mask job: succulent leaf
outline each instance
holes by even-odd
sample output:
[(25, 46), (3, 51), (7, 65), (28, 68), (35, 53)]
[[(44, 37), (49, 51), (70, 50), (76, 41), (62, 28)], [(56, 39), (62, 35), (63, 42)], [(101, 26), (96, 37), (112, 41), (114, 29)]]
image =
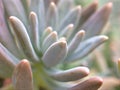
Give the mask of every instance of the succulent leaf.
[(89, 69), (86, 67), (77, 67), (63, 71), (57, 71), (53, 73), (52, 73), (51, 77), (55, 79), (56, 80), (63, 82), (73, 81), (81, 79), (89, 74)]
[(77, 50), (72, 54), (66, 58), (65, 62), (69, 62), (73, 61), (78, 60), (86, 56), (87, 55), (97, 47), (107, 40), (108, 40), (108, 37), (103, 35), (99, 36), (96, 36), (89, 39), (81, 43)]
[(64, 28), (59, 34), (59, 37), (65, 37), (68, 42), (69, 42), (70, 37), (72, 34), (74, 27), (74, 25), (72, 24), (70, 24)]
[(53, 30), (52, 27), (47, 27), (43, 32), (41, 38), (41, 42), (43, 42), (46, 37), (51, 33), (52, 33)]
[[(67, 14), (71, 9), (73, 6), (73, 0), (59, 0), (58, 6), (59, 16), (60, 20), (59, 18), (60, 22), (66, 14), (67, 16)], [(56, 1), (57, 1), (58, 0), (56, 0)]]
[(98, 90), (98, 88), (102, 85), (103, 81), (100, 77), (94, 77), (89, 79), (85, 81), (84, 81), (81, 83), (77, 85), (72, 87), (73, 88), (67, 89), (70, 90)]
[(82, 26), (85, 22), (88, 18), (89, 19), (90, 16), (93, 15), (96, 10), (97, 10), (98, 2), (97, 0), (94, 0), (94, 2), (88, 6), (84, 8), (83, 8), (80, 20), (79, 21), (79, 25), (81, 25), (77, 27), (79, 27), (78, 29), (79, 31), (80, 26)]
[[(0, 77), (4, 77), (2, 78), (6, 77), (10, 77), (10, 75), (11, 75), (13, 70), (18, 63), (20, 61), (15, 57), (13, 56), (15, 55), (12, 55), (0, 42)], [(6, 71), (7, 73), (8, 74), (5, 73)]]
[[(23, 7), (21, 1), (17, 0), (8, 0), (10, 1), (6, 0), (2, 0), (5, 10), (8, 15), (8, 17), (11, 16), (15, 16), (21, 19), (22, 22), (26, 25), (27, 25), (27, 22), (25, 12)], [(14, 8), (13, 9), (13, 7), (14, 7)], [(22, 12), (22, 13), (21, 14), (21, 12)], [(7, 17), (7, 19), (8, 19), (8, 18)]]
[(25, 12), (25, 13), (28, 17), (30, 10), (30, 6), (31, 0), (21, 0), (21, 2), (23, 6), (25, 9), (24, 8)]
[(72, 24), (73, 24), (75, 28), (78, 24), (79, 18), (80, 20), (81, 10), (81, 6), (78, 6), (76, 7), (70, 11), (68, 13), (63, 19), (60, 24), (59, 28), (58, 32), (59, 31), (65, 28), (67, 25)]
[(73, 38), (68, 46), (68, 54), (70, 54), (76, 50), (82, 40), (83, 37), (85, 32), (83, 31), (85, 30), (81, 30), (77, 33), (76, 34)]
[[(36, 13), (38, 17), (39, 25), (40, 30), (39, 31), (39, 35), (41, 35), (41, 34), (46, 27), (46, 23), (45, 12), (44, 0), (31, 0), (30, 6), (31, 10), (32, 11)], [(46, 1), (47, 0), (45, 0), (45, 1)], [(42, 12), (42, 13), (41, 14), (41, 12)]]
[(54, 2), (51, 2), (47, 12), (46, 20), (47, 22), (47, 26), (51, 26), (54, 30), (56, 29), (58, 25), (57, 26), (58, 22), (57, 24), (58, 20), (58, 11), (56, 6)]
[[(6, 20), (5, 22), (5, 17), (4, 12), (5, 14), (4, 9), (1, 3), (3, 2), (1, 0), (0, 2), (0, 43), (1, 43), (12, 53), (16, 56), (18, 57), (21, 55), (17, 53), (18, 51), (12, 36), (10, 33), (9, 29), (7, 27)], [(10, 43), (11, 43), (11, 44), (10, 45)]]
[(30, 65), (30, 63), (25, 59), (21, 61), (16, 67), (14, 71), (12, 79), (13, 81), (14, 89), (17, 90), (33, 90), (33, 82), (32, 73)]
[(57, 41), (58, 38), (57, 33), (58, 32), (55, 31), (51, 32), (51, 34), (47, 36), (43, 42), (42, 46), (43, 52), (44, 53), (49, 47), (50, 46)]
[(38, 61), (39, 60), (38, 57), (35, 52), (32, 45), (28, 34), (26, 30), (26, 29), (21, 21), (17, 18), (13, 16), (12, 15), (9, 19), (12, 27), (13, 29), (13, 35), (14, 33), (16, 40), (17, 38), (17, 42), (20, 46), (20, 49), (22, 49), (27, 57), (31, 58), (33, 61)]
[(43, 56), (42, 59), (43, 63), (48, 67), (52, 67), (56, 65), (62, 60), (64, 60), (65, 56), (66, 58), (67, 52), (67, 45), (66, 41), (60, 41), (53, 43), (46, 51)]
[(39, 36), (38, 23), (38, 18), (36, 14), (37, 13), (31, 12), (29, 16), (31, 29), (31, 34), (32, 34), (30, 38), (33, 39), (31, 41), (33, 42), (34, 46), (35, 48), (36, 46), (36, 49), (40, 50), (40, 43)]
[(99, 34), (99, 32), (100, 34), (102, 29), (103, 31), (103, 28), (106, 24), (108, 20), (112, 7), (112, 3), (111, 2), (109, 3), (104, 6), (99, 10), (94, 13), (83, 25), (81, 28), (81, 29), (85, 30), (86, 34), (86, 37), (83, 39), (87, 39), (93, 36), (95, 36)]

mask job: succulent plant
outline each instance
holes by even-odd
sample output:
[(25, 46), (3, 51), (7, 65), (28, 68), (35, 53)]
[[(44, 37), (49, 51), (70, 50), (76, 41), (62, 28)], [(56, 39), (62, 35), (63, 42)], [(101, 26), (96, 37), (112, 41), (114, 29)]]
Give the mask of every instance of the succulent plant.
[(102, 84), (103, 80), (99, 77), (84, 78), (89, 74), (89, 70), (87, 67), (83, 66), (74, 67), (73, 69), (63, 70), (62, 66), (67, 65), (73, 62), (75, 62), (83, 58), (100, 45), (108, 39), (108, 37), (104, 35), (99, 35), (103, 28), (107, 22), (112, 8), (112, 3), (107, 4), (97, 11), (97, 7), (98, 3), (99, 2), (95, 1), (87, 7), (82, 9), (81, 6), (74, 6), (74, 0), (17, 0), (1, 0), (0, 3), (0, 70), (0, 77), (5, 78), (12, 76), (12, 82), (15, 90), (33, 90), (33, 88), (36, 90), (51, 90), (97, 90)]

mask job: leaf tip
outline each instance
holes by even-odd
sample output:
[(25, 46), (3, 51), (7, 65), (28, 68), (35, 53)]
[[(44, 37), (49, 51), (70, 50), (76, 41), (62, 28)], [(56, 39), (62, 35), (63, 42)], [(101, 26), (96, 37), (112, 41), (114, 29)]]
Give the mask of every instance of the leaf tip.
[(110, 38), (106, 36), (102, 36), (102, 39), (105, 41), (109, 39)]
[(67, 44), (65, 40), (64, 40), (62, 41), (61, 41), (59, 45), (62, 47), (60, 48), (64, 48), (67, 47)]
[(81, 30), (77, 33), (81, 36), (82, 34), (82, 36), (85, 35), (85, 31), (83, 30)]
[(113, 7), (113, 3), (112, 2), (108, 2), (110, 3), (107, 3), (106, 8), (111, 9)]

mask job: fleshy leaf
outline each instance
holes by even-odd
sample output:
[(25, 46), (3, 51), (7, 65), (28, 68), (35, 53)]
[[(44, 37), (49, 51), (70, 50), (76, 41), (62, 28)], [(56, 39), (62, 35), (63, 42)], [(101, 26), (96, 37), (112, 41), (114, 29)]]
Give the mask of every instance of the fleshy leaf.
[[(20, 0), (2, 0), (4, 8), (5, 8), (7, 15), (8, 13), (8, 17), (11, 16), (15, 16), (21, 19), (22, 22), (26, 25), (27, 25), (27, 21), (26, 18), (28, 17), (25, 16), (25, 12), (21, 2)], [(14, 8), (13, 9), (13, 7), (14, 7)]]
[(71, 24), (75, 25), (73, 26), (76, 27), (80, 18), (81, 14), (81, 6), (78, 6), (74, 8), (70, 11), (69, 12), (63, 19), (60, 24), (59, 29), (58, 31), (63, 30), (67, 25)]
[(5, 17), (4, 12), (5, 14), (2, 4), (2, 0), (0, 0), (0, 43), (1, 43), (13, 54), (19, 58), (20, 58), (21, 54), (20, 56), (20, 53), (19, 53), (14, 41), (12, 36), (11, 35), (9, 30), (8, 29), (7, 25), (5, 21)]
[(68, 46), (68, 54), (70, 54), (74, 52), (77, 48), (82, 40), (83, 37), (85, 33), (83, 30), (81, 30), (77, 33), (76, 34), (73, 38), (69, 45)]
[(24, 14), (29, 15), (30, 10), (30, 6), (31, 0), (21, 0), (21, 2), (23, 6), (25, 9), (24, 9), (26, 13)]
[(64, 29), (60, 31), (59, 36), (60, 37), (65, 37), (68, 41), (73, 31), (74, 25), (73, 24), (69, 24), (69, 25), (64, 28)]
[(53, 2), (56, 4), (60, 1), (62, 0), (44, 0), (45, 7), (45, 11), (47, 11), (49, 8), (50, 3)]
[(12, 79), (14, 87), (15, 90), (33, 90), (33, 84), (32, 71), (31, 70), (30, 63), (26, 60), (25, 59), (21, 61), (16, 67), (14, 71)]
[(43, 32), (41, 38), (41, 44), (47, 36), (51, 33), (52, 33), (53, 30), (52, 27), (47, 27)]
[(79, 47), (78, 46), (78, 50), (77, 48), (76, 51), (72, 54), (66, 58), (65, 62), (67, 62), (71, 61), (69, 62), (81, 59), (87, 55), (91, 52), (97, 47), (107, 40), (108, 40), (108, 37), (103, 35), (99, 36), (96, 36), (89, 39), (81, 43)]
[(54, 31), (49, 35), (48, 34), (48, 38), (47, 36), (43, 42), (42, 46), (43, 54), (49, 47), (50, 46), (57, 41), (58, 38), (57, 33), (58, 32)]
[(26, 29), (23, 24), (17, 17), (11, 16), (9, 19), (11, 26), (12, 26), (13, 34), (17, 40), (17, 44), (19, 45), (20, 49), (22, 49), (22, 50), (27, 57), (31, 59), (30, 60), (32, 59), (34, 61), (38, 61), (39, 60), (37, 55), (36, 54), (33, 48), (28, 34), (26, 30)]
[(80, 27), (84, 22), (85, 24), (85, 22), (89, 17), (90, 19), (91, 14), (92, 16), (96, 10), (98, 5), (98, 1), (96, 0), (94, 0), (94, 2), (88, 6), (84, 8), (83, 8), (80, 20), (79, 19), (79, 23), (78, 28), (79, 26), (78, 31)]
[(64, 60), (65, 56), (66, 58), (67, 50), (67, 45), (66, 41), (60, 41), (53, 43), (46, 51), (43, 56), (42, 59), (42, 60), (45, 65), (45, 66), (50, 67), (52, 67), (56, 65), (62, 60)]
[[(59, 17), (59, 21), (61, 21), (66, 14), (67, 16), (68, 11), (69, 12), (73, 6), (74, 1), (72, 0), (60, 0), (58, 4)], [(56, 1), (57, 1), (58, 0), (56, 0)]]
[(89, 73), (89, 69), (86, 67), (77, 67), (75, 68), (69, 69), (64, 71), (60, 71), (52, 73), (51, 77), (54, 79), (59, 80), (57, 81), (65, 82), (78, 80), (88, 75)]
[(99, 10), (94, 13), (83, 25), (81, 28), (81, 29), (85, 30), (86, 34), (86, 35), (84, 39), (87, 39), (93, 36), (100, 34), (100, 32), (101, 32), (103, 28), (106, 24), (110, 15), (112, 7), (112, 3), (111, 2), (107, 4)]
[(50, 26), (54, 29), (52, 30), (56, 30), (57, 27), (56, 27), (58, 23), (58, 11), (56, 6), (54, 2), (51, 2), (47, 12), (46, 20), (47, 26)]
[[(37, 14), (39, 23), (39, 35), (41, 35), (41, 34), (46, 27), (46, 23), (45, 12), (44, 4), (44, 0), (31, 0), (31, 6), (30, 4), (31, 10), (32, 11), (33, 11)], [(45, 1), (46, 1), (47, 0), (45, 0)]]
[[(13, 70), (18, 62), (20, 61), (10, 53), (0, 42), (0, 77), (5, 78), (6, 77), (10, 77), (13, 71)], [(7, 73), (7, 74), (6, 75), (6, 73)]]
[(38, 22), (38, 19), (36, 13), (32, 12), (31, 12), (29, 17), (30, 21), (31, 31), (31, 36), (32, 42), (34, 45), (36, 49), (40, 49), (40, 48), (39, 45), (40, 47), (40, 43), (39, 40), (40, 42), (39, 37)]
[(85, 81), (84, 81), (81, 83), (77, 85), (72, 87), (69, 89), (67, 90), (98, 90), (102, 84), (103, 82), (103, 80), (99, 77), (94, 77), (89, 79)]

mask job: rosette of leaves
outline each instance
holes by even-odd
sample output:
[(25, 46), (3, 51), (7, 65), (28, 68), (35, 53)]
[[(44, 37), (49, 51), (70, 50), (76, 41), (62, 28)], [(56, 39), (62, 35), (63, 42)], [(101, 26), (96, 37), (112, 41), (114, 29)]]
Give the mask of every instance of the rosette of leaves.
[[(80, 6), (74, 6), (74, 0), (1, 0), (0, 3), (0, 77), (7, 78), (12, 76), (12, 80), (13, 84), (15, 90), (33, 90), (33, 88), (36, 90), (93, 90), (97, 90), (101, 85), (103, 81), (100, 77), (94, 77), (87, 79), (81, 79), (89, 74), (89, 70), (87, 67), (83, 66), (74, 67), (74, 68), (66, 70), (61, 69), (61, 66), (65, 64), (66, 65), (72, 62), (78, 61), (87, 55), (97, 47), (107, 40), (109, 38), (104, 35), (99, 35), (103, 28), (107, 22), (112, 8), (112, 3), (108, 3), (98, 10), (97, 9), (98, 2), (95, 1), (87, 7), (83, 8)], [(77, 82), (72, 82), (77, 80), (81, 80)]]

